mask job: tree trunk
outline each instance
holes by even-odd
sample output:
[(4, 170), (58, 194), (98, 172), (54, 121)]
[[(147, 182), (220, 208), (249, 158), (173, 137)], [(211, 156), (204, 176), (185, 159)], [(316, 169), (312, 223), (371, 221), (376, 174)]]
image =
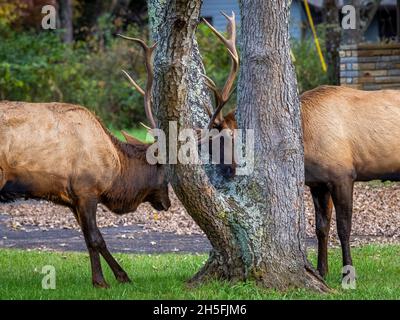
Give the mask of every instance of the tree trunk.
[(329, 83), (335, 85), (340, 85), (339, 57), (339, 51), (341, 30), (339, 22), (339, 13), (338, 9), (336, 5), (336, 0), (326, 0), (325, 4), (326, 8), (325, 14), (326, 32), (326, 45), (327, 59), (328, 71)]
[(73, 41), (73, 21), (72, 0), (58, 0), (59, 6), (60, 27), (64, 30), (62, 38), (63, 38), (63, 42), (68, 43), (74, 42)]
[(108, 1), (100, 0), (87, 0), (81, 2), (81, 13), (78, 19), (76, 24), (79, 31), (77, 34), (77, 38), (80, 40), (86, 40), (86, 38), (94, 33), (96, 29), (97, 21), (98, 23), (98, 18), (106, 12), (106, 8), (109, 3)]
[[(296, 287), (326, 291), (327, 287), (306, 259), (304, 243), (304, 219), (303, 196), (304, 177), (303, 152), (301, 140), (300, 112), (294, 70), (290, 60), (288, 35), (289, 1), (241, 0), (242, 32), (241, 73), (238, 88), (239, 103), (237, 113), (239, 127), (255, 129), (255, 171), (249, 176), (237, 176), (229, 181), (219, 176), (216, 170), (206, 170), (201, 166), (177, 164), (168, 166), (170, 182), (181, 202), (211, 242), (213, 249), (206, 264), (192, 279), (192, 283), (209, 279), (225, 279), (233, 281), (252, 279), (267, 287), (281, 289)], [(168, 134), (168, 121), (178, 121), (178, 128), (190, 128), (206, 122), (204, 103), (209, 103), (208, 93), (202, 78), (203, 67), (197, 47), (195, 35), (202, 0), (149, 0), (149, 15), (153, 37), (158, 43), (155, 58), (155, 80), (153, 91), (155, 114), (161, 128)]]

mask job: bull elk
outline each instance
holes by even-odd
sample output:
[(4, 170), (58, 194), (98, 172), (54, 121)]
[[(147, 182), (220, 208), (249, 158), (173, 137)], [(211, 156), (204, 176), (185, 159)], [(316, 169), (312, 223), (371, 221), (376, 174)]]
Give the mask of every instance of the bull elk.
[[(400, 145), (396, 137), (400, 137), (400, 93), (394, 90), (385, 90), (370, 92), (335, 86), (322, 86), (301, 94), (301, 111), (305, 158), (305, 182), (310, 189), (314, 203), (318, 244), (318, 271), (324, 278), (328, 272), (327, 248), (333, 204), (336, 211), (338, 236), (341, 241), (343, 265), (352, 265), (349, 243), (351, 228), (353, 197), (353, 186), (355, 181), (385, 180), (400, 181)], [(228, 21), (228, 38), (225, 38), (210, 25), (207, 21), (203, 20), (226, 46), (232, 61), (231, 71), (222, 91), (218, 90), (213, 81), (205, 76), (205, 83), (214, 93), (216, 104), (215, 113), (209, 112), (210, 118), (207, 128), (232, 129), (237, 128), (234, 111), (222, 116), (222, 108), (229, 99), (238, 69), (239, 59), (235, 46), (235, 16), (229, 17), (224, 14)], [(234, 169), (228, 170), (234, 174)]]
[[(110, 253), (96, 223), (96, 208), (100, 202), (117, 215), (135, 211), (140, 203), (149, 202), (157, 210), (168, 210), (170, 203), (168, 192), (168, 185), (162, 165), (150, 165), (145, 158), (148, 146), (123, 132), (127, 143), (117, 140), (91, 112), (81, 106), (61, 103), (32, 103), (0, 101), (0, 202), (6, 202), (21, 198), (45, 199), (69, 207), (73, 213), (82, 230), (90, 257), (93, 285), (97, 287), (109, 287), (103, 276), (100, 260), (100, 253), (110, 267), (119, 282), (130, 282), (130, 278)], [(154, 128), (155, 122), (152, 115), (150, 90), (153, 76), (150, 71), (145, 92), (134, 82), (135, 86), (144, 96), (147, 117)], [(139, 39), (132, 39), (142, 46), (146, 54), (146, 65), (149, 69), (151, 54), (155, 46), (149, 48)]]

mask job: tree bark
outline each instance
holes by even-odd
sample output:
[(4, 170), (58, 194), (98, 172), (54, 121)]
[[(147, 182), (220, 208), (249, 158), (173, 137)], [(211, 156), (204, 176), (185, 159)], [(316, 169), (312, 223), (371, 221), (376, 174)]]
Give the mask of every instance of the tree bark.
[(325, 13), (326, 33), (326, 46), (328, 71), (329, 83), (335, 85), (339, 85), (340, 83), (339, 56), (340, 40), (341, 30), (339, 22), (339, 13), (338, 9), (336, 5), (336, 0), (326, 0), (325, 3), (326, 9)]
[[(241, 58), (242, 63), (238, 89), (239, 103), (237, 113), (239, 127), (255, 129), (255, 169), (252, 175), (235, 177), (229, 181), (219, 176), (216, 170), (206, 170), (201, 166), (177, 164), (168, 166), (170, 182), (181, 202), (211, 242), (213, 249), (207, 262), (190, 282), (195, 283), (209, 279), (225, 279), (233, 281), (252, 279), (266, 287), (284, 289), (295, 287), (326, 291), (327, 287), (308, 262), (305, 254), (304, 239), (304, 217), (303, 198), (304, 172), (299, 103), (294, 70), (290, 60), (288, 35), (289, 1), (241, 0), (242, 47)], [(158, 43), (154, 62), (155, 72), (155, 81), (153, 89), (154, 108), (158, 123), (168, 136), (168, 121), (177, 121), (180, 129), (189, 128), (206, 123), (207, 118), (203, 103), (209, 103), (208, 93), (201, 75), (204, 70), (194, 37), (200, 13), (201, 0), (149, 0), (149, 12), (152, 35)]]
[(69, 43), (73, 42), (74, 38), (73, 37), (73, 21), (72, 0), (60, 0), (58, 1), (59, 5), (59, 6), (60, 27), (64, 30), (62, 38), (63, 38), (63, 42), (68, 43)]

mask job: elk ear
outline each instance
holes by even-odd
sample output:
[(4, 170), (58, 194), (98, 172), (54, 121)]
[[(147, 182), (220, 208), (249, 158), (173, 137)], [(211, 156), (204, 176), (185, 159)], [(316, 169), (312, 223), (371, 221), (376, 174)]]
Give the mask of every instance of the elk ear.
[(121, 133), (124, 137), (127, 143), (135, 145), (142, 144), (144, 143), (130, 135), (126, 132), (123, 130), (121, 130)]

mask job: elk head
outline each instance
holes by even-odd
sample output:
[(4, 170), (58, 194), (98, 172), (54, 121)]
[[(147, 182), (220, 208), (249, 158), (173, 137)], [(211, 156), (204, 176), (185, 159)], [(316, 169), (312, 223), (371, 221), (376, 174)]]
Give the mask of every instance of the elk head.
[[(122, 35), (118, 35), (121, 37), (128, 40), (133, 41), (139, 44), (143, 50), (145, 59), (145, 63), (147, 74), (147, 80), (145, 89), (142, 89), (136, 81), (124, 70), (121, 70), (133, 86), (144, 98), (145, 113), (151, 127), (145, 127), (148, 129), (156, 129), (156, 123), (153, 116), (152, 109), (152, 98), (151, 94), (153, 81), (154, 77), (152, 61), (153, 53), (158, 43), (155, 43), (151, 46), (147, 46), (145, 42), (140, 39), (127, 37)], [(144, 200), (144, 202), (150, 202), (153, 207), (157, 210), (168, 210), (171, 204), (168, 193), (168, 182), (166, 178), (165, 169), (164, 165), (158, 164), (153, 165), (147, 164), (156, 170), (155, 175), (156, 182), (154, 186), (150, 191)], [(122, 131), (122, 133), (128, 144), (134, 145), (143, 144), (142, 142)]]
[[(227, 37), (225, 37), (212, 26), (207, 20), (203, 19), (203, 21), (221, 41), (227, 49), (232, 62), (230, 72), (223, 88), (219, 90), (213, 80), (207, 76), (203, 75), (206, 85), (214, 94), (215, 105), (214, 112), (211, 112), (211, 108), (206, 105), (206, 110), (210, 118), (206, 130), (217, 129), (222, 135), (217, 135), (210, 138), (208, 136), (204, 137), (199, 137), (199, 145), (209, 142), (209, 150), (212, 150), (212, 141), (218, 139), (220, 143), (220, 165), (224, 176), (231, 177), (235, 175), (236, 164), (233, 159), (234, 130), (237, 129), (237, 123), (235, 117), (234, 111), (229, 112), (225, 117), (222, 112), (223, 108), (229, 100), (234, 90), (232, 88), (239, 69), (239, 56), (236, 47), (236, 25), (234, 12), (232, 12), (232, 16), (229, 16), (222, 12), (221, 13), (228, 20), (227, 29)], [(224, 139), (232, 139), (232, 147), (227, 149), (224, 144)], [(231, 161), (225, 161), (225, 159), (229, 159)], [(230, 162), (229, 164), (225, 164), (225, 162)]]

